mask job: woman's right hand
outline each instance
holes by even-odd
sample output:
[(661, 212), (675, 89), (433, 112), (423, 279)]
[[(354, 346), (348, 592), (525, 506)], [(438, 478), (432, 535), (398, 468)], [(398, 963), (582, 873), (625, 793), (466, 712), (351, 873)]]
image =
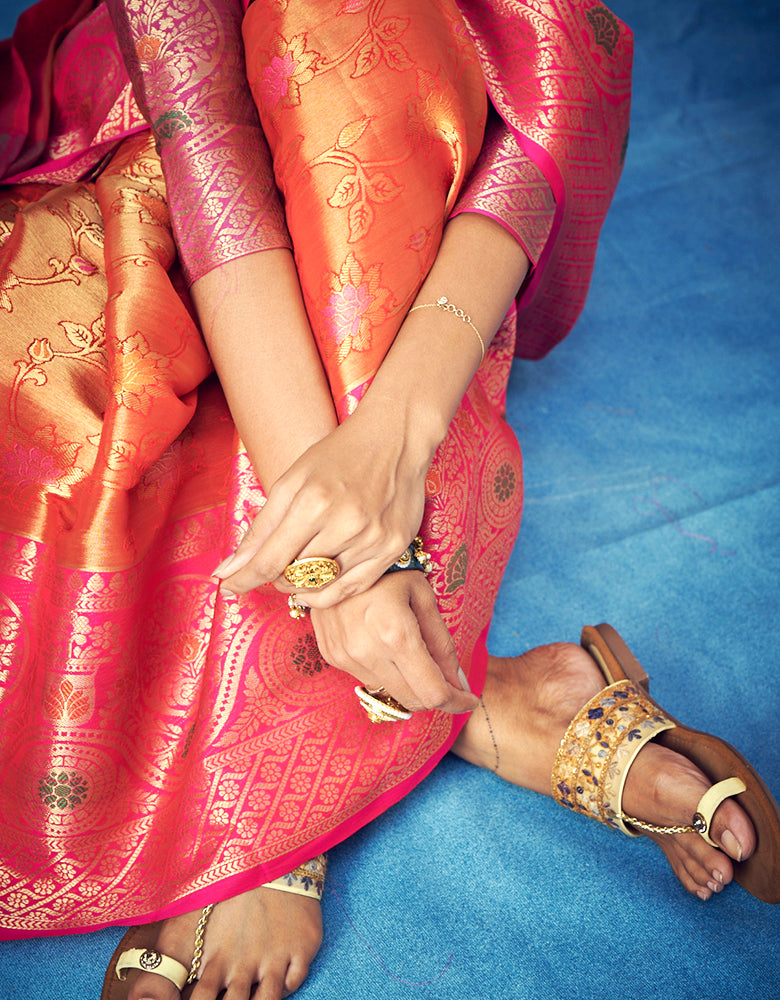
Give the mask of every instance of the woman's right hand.
[(326, 662), (352, 675), (369, 690), (381, 688), (412, 712), (435, 709), (454, 714), (472, 711), (479, 701), (469, 690), (466, 678), (458, 663), (454, 642), (439, 612), (433, 590), (422, 572), (409, 570), (385, 575), (367, 591), (331, 607), (311, 610), (311, 617), (320, 651)]
[[(242, 593), (271, 582), (283, 592), (305, 596), (311, 607), (333, 606), (369, 588), (399, 559), (418, 531), (423, 515), (425, 478), (436, 444), (427, 443), (420, 429), (410, 431), (402, 413), (389, 406), (369, 406), (367, 397), (352, 416), (308, 449), (273, 485), (264, 508), (260, 511), (231, 558), (215, 570), (227, 591)], [(316, 556), (335, 560), (340, 568), (339, 577), (319, 590), (301, 590), (287, 583), (282, 571), (295, 560)]]

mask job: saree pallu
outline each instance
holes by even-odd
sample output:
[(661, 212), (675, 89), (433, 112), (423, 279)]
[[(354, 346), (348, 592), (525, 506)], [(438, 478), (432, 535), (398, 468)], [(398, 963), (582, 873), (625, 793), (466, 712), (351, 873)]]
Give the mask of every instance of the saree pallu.
[[(267, 586), (241, 598), (221, 594), (209, 572), (240, 538), (264, 500), (212, 369), (182, 280), (155, 139), (128, 113), (109, 161), (90, 167), (91, 179), (71, 184), (19, 184), (0, 192), (0, 352), (3, 434), (0, 450), (0, 806), (0, 937), (51, 934), (154, 919), (187, 911), (269, 881), (343, 839), (410, 791), (451, 746), (465, 718), (422, 712), (404, 725), (372, 726), (352, 694), (354, 680), (323, 663), (309, 624), (291, 621), (284, 596)], [(403, 4), (373, 2), (331, 19), (339, 4), (313, 4), (303, 31), (299, 12), (250, 8), (245, 25), (248, 72), (273, 154), (308, 310), (342, 419), (357, 406), (435, 253), (445, 216), (498, 148), (480, 145), (486, 110), (485, 85), (472, 40), (453, 4), (433, 3), (425, 23), (408, 17)], [(487, 634), (497, 589), (519, 525), (523, 491), (519, 447), (503, 419), (504, 392), (515, 344), (515, 311), (499, 330), (428, 472), (423, 534), (436, 568), (429, 578), (474, 691), (484, 684)], [(497, 168), (486, 200), (465, 208), (488, 212), (521, 183)]]

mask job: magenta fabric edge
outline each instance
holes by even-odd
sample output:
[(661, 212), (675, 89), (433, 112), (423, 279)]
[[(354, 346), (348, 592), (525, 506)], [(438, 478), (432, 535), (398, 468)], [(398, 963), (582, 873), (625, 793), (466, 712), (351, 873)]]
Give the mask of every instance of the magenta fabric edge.
[[(66, 183), (59, 178), (49, 176), (63, 170), (67, 170), (69, 166), (84, 157), (84, 153), (70, 155), (56, 160), (51, 160), (29, 170), (5, 177), (0, 177), (0, 185), (11, 185), (33, 183), (48, 183), (60, 185)], [(105, 149), (97, 162), (101, 161), (103, 157), (115, 151), (124, 140), (148, 130), (149, 126), (145, 122), (139, 124), (105, 141)], [(93, 170), (97, 164), (93, 162), (87, 161), (88, 171)], [(92, 149), (100, 150), (103, 144), (99, 144)], [(73, 184), (81, 181), (73, 181)]]
[(556, 209), (550, 233), (541, 254), (519, 292), (517, 297), (518, 313), (532, 304), (540, 287), (546, 266), (552, 255), (562, 228), (567, 205), (565, 183), (557, 164), (551, 155), (541, 146), (521, 132), (511, 129), (522, 149), (541, 170), (553, 193)]
[[(451, 730), (439, 749), (413, 774), (398, 785), (375, 798), (358, 813), (335, 829), (308, 844), (304, 852), (296, 851), (277, 859), (262, 875), (263, 882), (258, 881), (258, 868), (221, 880), (195, 892), (162, 909), (138, 915), (129, 924), (124, 920), (102, 924), (29, 931), (10, 930), (0, 927), (0, 941), (45, 937), (54, 937), (89, 933), (108, 928), (142, 925), (187, 913), (245, 892), (286, 873), (301, 864), (343, 842), (407, 795), (428, 776), (451, 748), (470, 715), (465, 713), (452, 716)], [(489, 621), (479, 636), (475, 645), (469, 678), (472, 691), (476, 694), (481, 694), (486, 679), (488, 658), (487, 637), (490, 627)]]

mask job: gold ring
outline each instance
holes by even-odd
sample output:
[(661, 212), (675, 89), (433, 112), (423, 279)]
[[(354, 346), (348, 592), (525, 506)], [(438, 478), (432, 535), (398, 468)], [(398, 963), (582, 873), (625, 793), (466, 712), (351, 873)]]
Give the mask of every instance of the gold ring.
[(333, 559), (325, 557), (309, 557), (301, 559), (296, 559), (286, 567), (283, 574), (288, 583), (297, 588), (304, 589), (319, 589), (337, 578), (340, 572), (340, 568), (337, 562)]
[(369, 691), (363, 686), (356, 686), (354, 691), (372, 723), (393, 722), (405, 721), (411, 718), (412, 714), (408, 709), (390, 695), (382, 688)]

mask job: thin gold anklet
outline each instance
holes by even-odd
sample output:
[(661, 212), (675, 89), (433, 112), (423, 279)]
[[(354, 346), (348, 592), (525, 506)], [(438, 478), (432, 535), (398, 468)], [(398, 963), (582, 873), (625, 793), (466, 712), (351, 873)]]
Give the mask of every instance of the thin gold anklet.
[(499, 750), (490, 718), (482, 696), (479, 701), (485, 716), (495, 754), (495, 764), (493, 770), (498, 773), (500, 761)]

